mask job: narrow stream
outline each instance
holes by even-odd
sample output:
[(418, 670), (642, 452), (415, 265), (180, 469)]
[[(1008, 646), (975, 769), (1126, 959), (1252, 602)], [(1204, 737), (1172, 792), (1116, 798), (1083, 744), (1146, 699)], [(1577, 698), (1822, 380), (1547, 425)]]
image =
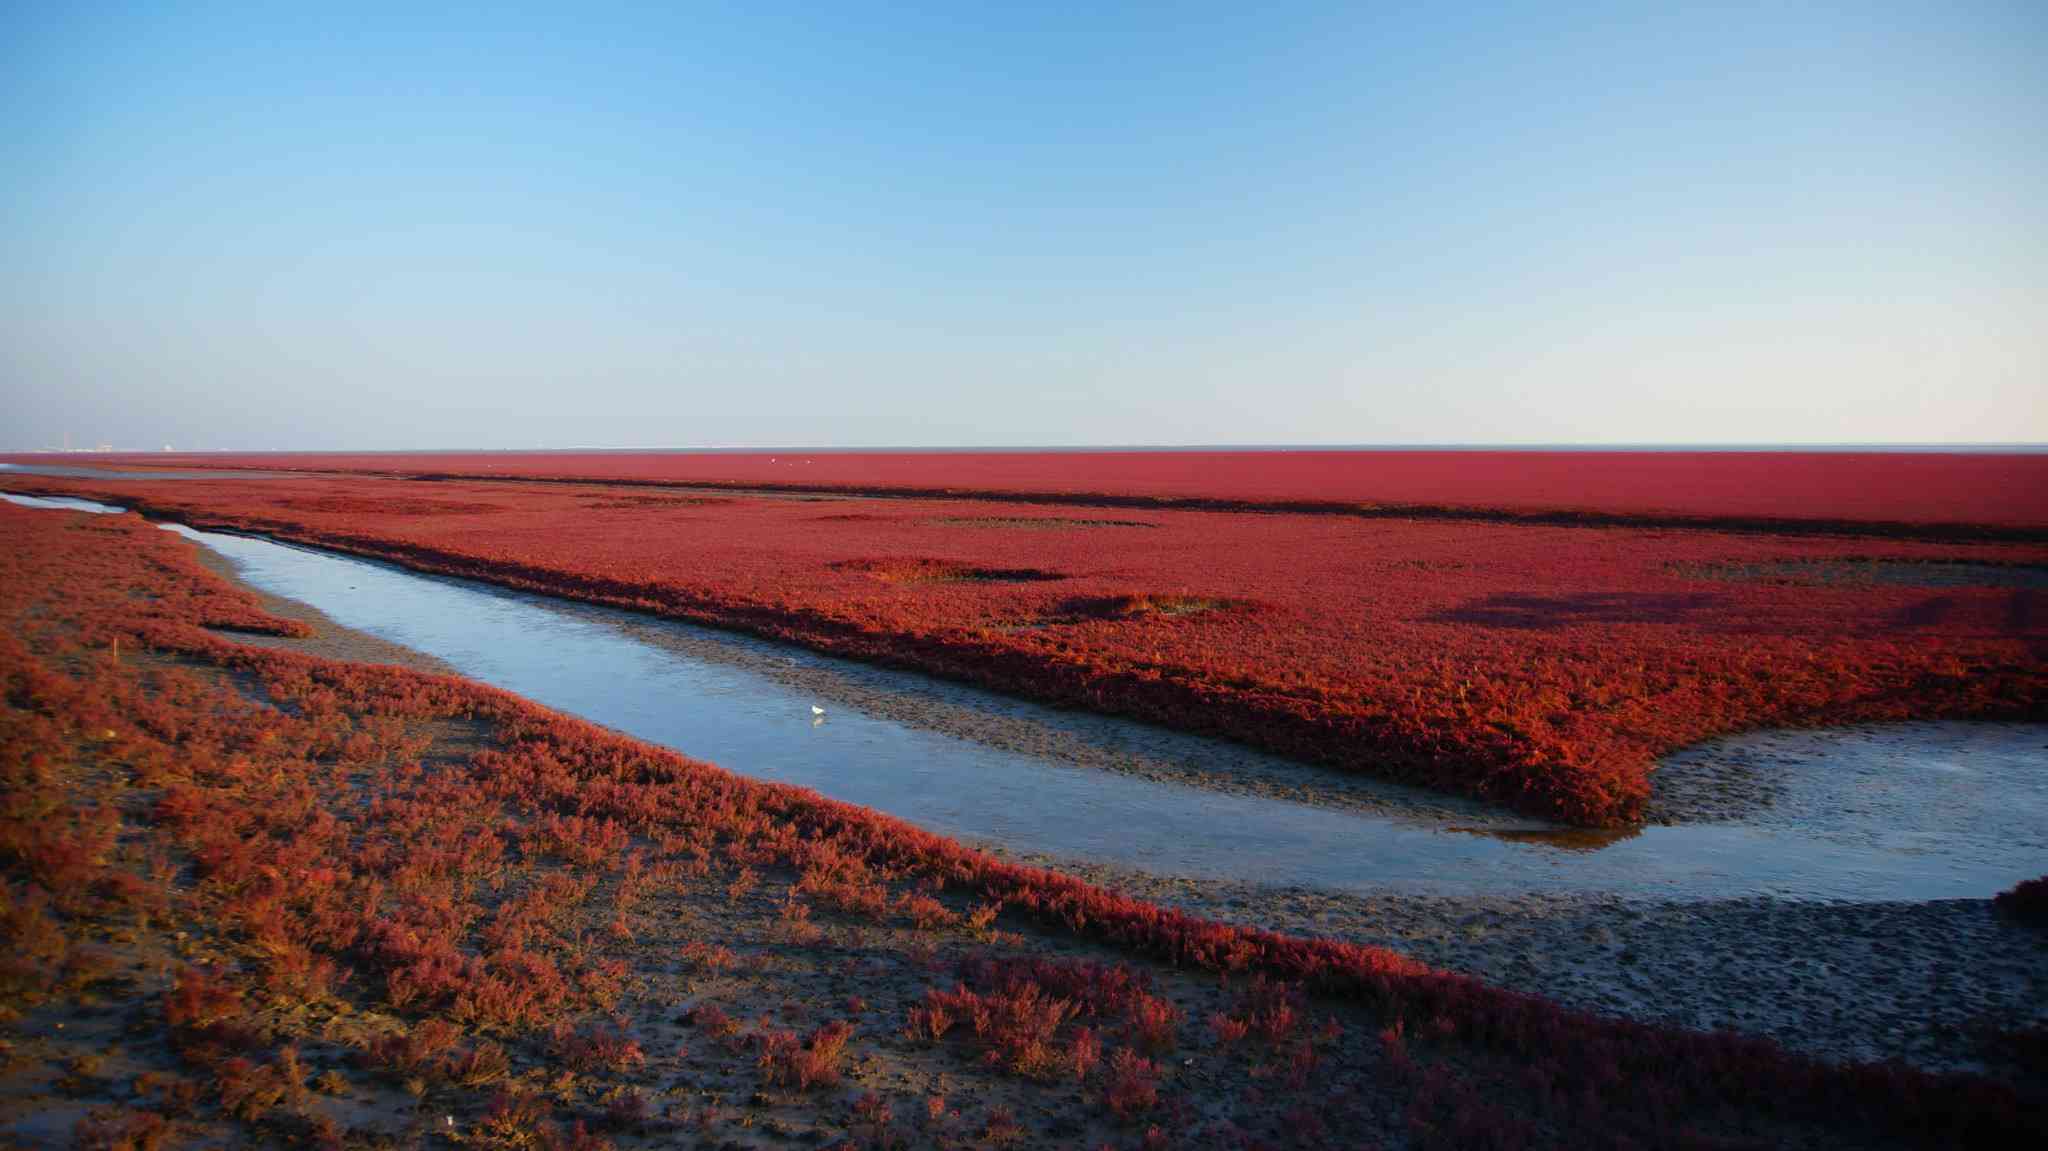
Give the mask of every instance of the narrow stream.
[[(1706, 750), (1771, 775), (1776, 802), (1744, 821), (1644, 828), (1637, 834), (1570, 844), (1440, 812), (1433, 817), (1345, 810), (1212, 790), (1080, 766), (907, 721), (895, 707), (821, 698), (779, 667), (813, 669), (912, 695), (940, 690), (953, 706), (1127, 732), (1131, 747), (1161, 747), (1156, 729), (1101, 717), (1085, 717), (732, 635), (253, 538), (165, 526), (227, 557), (251, 586), (316, 607), (341, 624), (434, 656), (461, 674), (741, 773), (805, 786), (995, 848), (1140, 868), (1155, 873), (1368, 893), (1501, 894), (1568, 890), (1690, 900), (1750, 896), (1864, 901), (1981, 898), (2048, 870), (2048, 726), (2008, 724), (1928, 724), (1754, 736), (1722, 741)], [(87, 501), (5, 496), (17, 505), (119, 512)]]

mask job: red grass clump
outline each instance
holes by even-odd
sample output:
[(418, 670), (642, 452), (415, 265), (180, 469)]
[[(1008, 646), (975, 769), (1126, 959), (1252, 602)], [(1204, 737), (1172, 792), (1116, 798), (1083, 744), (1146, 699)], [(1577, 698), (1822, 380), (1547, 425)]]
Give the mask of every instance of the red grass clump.
[(838, 1082), (846, 1045), (853, 1033), (852, 1025), (843, 1021), (833, 1021), (818, 1028), (805, 1040), (799, 1041), (794, 1032), (784, 1030), (766, 1031), (757, 1035), (758, 1062), (771, 1084), (792, 1086), (800, 1090), (833, 1085)]
[(1157, 1067), (1131, 1049), (1123, 1048), (1114, 1053), (1109, 1066), (1109, 1079), (1104, 1096), (1107, 1107), (1120, 1118), (1132, 1119), (1149, 1111), (1158, 1104)]
[(903, 1033), (914, 1040), (939, 1041), (961, 1023), (968, 1025), (987, 1062), (1032, 1079), (1051, 1079), (1065, 1074), (1084, 1080), (1100, 1058), (1100, 1040), (1092, 1026), (1079, 1026), (1063, 1037), (1065, 1024), (1086, 1020), (1095, 1025), (1121, 1024), (1131, 1043), (1155, 1054), (1174, 1047), (1183, 1013), (1170, 1001), (1150, 994), (1147, 977), (1126, 965), (1059, 961), (1017, 957), (976, 956), (961, 964), (961, 980), (952, 991), (928, 990), (924, 1003), (912, 1007)]
[(559, 1025), (554, 1034), (551, 1053), (564, 1064), (577, 1071), (588, 1072), (599, 1070), (626, 1071), (643, 1065), (647, 1059), (638, 1041), (616, 1026), (600, 1026), (578, 1030)]
[(200, 969), (187, 968), (176, 974), (171, 992), (164, 1001), (164, 1019), (174, 1031), (201, 1032), (240, 1017), (243, 1011), (242, 995), (238, 989), (222, 980), (217, 974)]
[(721, 1008), (715, 1005), (705, 1004), (693, 1008), (686, 1017), (688, 1023), (716, 1039), (730, 1038), (740, 1030), (740, 1024)]

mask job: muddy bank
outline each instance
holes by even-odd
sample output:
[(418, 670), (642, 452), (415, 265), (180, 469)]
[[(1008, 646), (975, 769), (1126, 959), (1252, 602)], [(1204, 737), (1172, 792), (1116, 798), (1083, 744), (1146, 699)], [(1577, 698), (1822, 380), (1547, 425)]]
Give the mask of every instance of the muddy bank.
[(1770, 1037), (1791, 1049), (1833, 1061), (1898, 1059), (1922, 1068), (2010, 1074), (1983, 1049), (1984, 1032), (2048, 1024), (2048, 936), (1994, 913), (1988, 901), (1840, 904), (1755, 899), (1686, 903), (1631, 900), (1616, 896), (1553, 894), (1457, 898), (1403, 895), (1363, 896), (1184, 879), (1045, 859), (1037, 861), (1144, 899), (1225, 921), (1389, 947), (1422, 961), (1587, 1011), (1703, 1030), (1730, 1030)]
[(1809, 730), (1769, 730), (1709, 740), (1663, 758), (1654, 772), (1647, 823), (1664, 826), (1740, 822), (1751, 826), (1809, 830), (1823, 836), (1857, 825), (1863, 835), (1882, 835), (1889, 829), (1925, 836), (1965, 830), (1979, 822), (1985, 811), (2016, 803), (2032, 817), (2042, 813), (2041, 783), (2048, 778), (2048, 727), (2016, 723), (1949, 721), (1852, 725)]

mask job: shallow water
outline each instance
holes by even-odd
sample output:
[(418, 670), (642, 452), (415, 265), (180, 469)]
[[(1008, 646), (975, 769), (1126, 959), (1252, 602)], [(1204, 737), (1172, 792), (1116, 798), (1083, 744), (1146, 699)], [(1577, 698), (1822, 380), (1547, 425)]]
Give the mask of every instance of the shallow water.
[[(1131, 866), (1158, 873), (1352, 891), (1498, 895), (1573, 891), (1693, 899), (1757, 896), (1854, 900), (1913, 900), (1983, 897), (2048, 870), (2048, 727), (1999, 724), (1923, 724), (1815, 733), (1772, 733), (1713, 743), (1688, 756), (1742, 761), (1747, 771), (1769, 777), (1772, 805), (1737, 821), (1644, 829), (1625, 835), (1546, 834), (1340, 810), (1216, 791), (1069, 765), (907, 722), (884, 709), (830, 701), (823, 718), (811, 713), (819, 698), (771, 667), (778, 660), (927, 692), (933, 681), (721, 633), (257, 539), (169, 526), (228, 558), (252, 587), (313, 605), (341, 624), (432, 655), (464, 675), (747, 775), (796, 784), (898, 815), (933, 830), (1008, 850)], [(948, 698), (991, 709), (1036, 711), (1049, 725), (1067, 721), (1065, 714), (946, 684)], [(1152, 728), (1089, 716), (1086, 723), (1131, 728), (1135, 744)], [(34, 506), (75, 507), (85, 501), (8, 499)], [(714, 659), (705, 645), (750, 657)]]
[(0, 492), (0, 498), (16, 505), (55, 510), (70, 510), (98, 514), (118, 514), (126, 509), (89, 500), (59, 496), (31, 496)]

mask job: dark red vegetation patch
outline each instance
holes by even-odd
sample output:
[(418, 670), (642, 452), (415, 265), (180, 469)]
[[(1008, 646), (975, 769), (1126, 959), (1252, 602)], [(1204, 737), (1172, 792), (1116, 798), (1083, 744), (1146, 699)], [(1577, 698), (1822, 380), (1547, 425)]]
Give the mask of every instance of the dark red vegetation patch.
[(831, 565), (837, 570), (862, 574), (887, 583), (953, 583), (960, 582), (1021, 583), (1059, 580), (1067, 578), (1060, 573), (1027, 567), (989, 567), (942, 559), (907, 557), (891, 558), (866, 558), (841, 561)]

